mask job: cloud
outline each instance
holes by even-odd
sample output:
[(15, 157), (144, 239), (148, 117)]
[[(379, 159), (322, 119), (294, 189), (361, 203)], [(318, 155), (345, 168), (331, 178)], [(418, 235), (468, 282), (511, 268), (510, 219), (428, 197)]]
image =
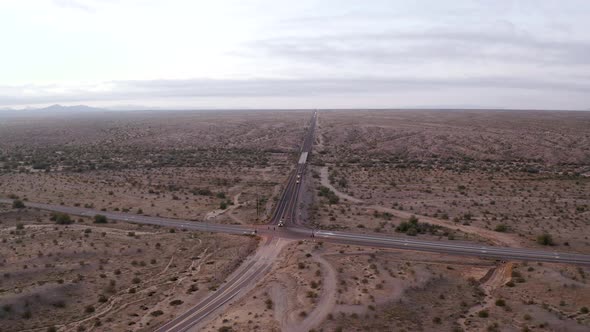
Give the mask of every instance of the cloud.
[(310, 79), (267, 79), (233, 80), (206, 79), (176, 80), (115, 81), (104, 83), (99, 87), (91, 85), (70, 87), (53, 85), (44, 85), (8, 86), (0, 87), (0, 106), (6, 106), (51, 103), (64, 103), (98, 101), (109, 101), (167, 99), (200, 98), (218, 97), (229, 98), (253, 97), (262, 98), (287, 97), (316, 98), (345, 95), (379, 94), (384, 95), (393, 92), (426, 93), (430, 91), (461, 88), (466, 91), (470, 89), (496, 89), (540, 91), (590, 93), (590, 83), (529, 80), (509, 77), (470, 77), (472, 78), (436, 79), (395, 78)]
[(259, 54), (273, 57), (277, 56), (307, 62), (331, 63), (335, 62), (359, 62), (392, 64), (407, 63), (421, 63), (434, 61), (451, 63), (487, 61), (508, 64), (532, 64), (563, 66), (581, 66), (590, 65), (590, 42), (586, 40), (578, 41), (568, 41), (541, 39), (524, 33), (513, 32), (463, 31), (434, 28), (419, 32), (401, 32), (395, 31), (371, 33), (332, 34), (317, 36), (292, 36), (262, 39), (247, 44), (250, 54)]
[[(286, 6), (273, 0), (201, 2), (186, 0), (49, 0), (42, 6), (32, 6), (33, 0), (0, 4), (0, 15), (7, 26), (4, 41), (7, 51), (0, 65), (0, 106), (48, 103), (109, 102), (142, 103), (149, 100), (165, 101), (216, 98), (220, 100), (291, 98), (332, 100), (336, 103), (357, 98), (357, 104), (367, 101), (388, 105), (393, 95), (404, 100), (403, 104), (423, 104), (435, 94), (453, 104), (473, 104), (475, 97), (488, 98), (485, 104), (507, 106), (517, 97), (520, 104), (542, 105), (542, 101), (578, 106), (587, 102), (590, 80), (590, 51), (589, 24), (585, 14), (590, 7), (586, 0), (558, 2), (548, 0), (488, 1), (457, 0), (452, 3), (430, 0), (404, 2), (345, 0), (301, 0)], [(207, 77), (212, 79), (156, 79), (152, 78), (186, 78)], [(79, 85), (71, 83), (76, 81), (97, 82)], [(92, 15), (79, 15), (78, 11), (92, 12)], [(39, 82), (56, 82), (44, 85)]]
[(86, 12), (94, 12), (94, 6), (90, 5), (88, 1), (72, 0), (53, 0), (53, 3), (59, 7), (63, 8), (67, 8), (85, 11)]

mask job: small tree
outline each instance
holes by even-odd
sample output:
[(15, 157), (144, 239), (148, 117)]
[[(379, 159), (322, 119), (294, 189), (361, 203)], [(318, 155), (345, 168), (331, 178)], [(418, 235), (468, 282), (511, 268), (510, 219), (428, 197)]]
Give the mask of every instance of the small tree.
[(108, 220), (107, 220), (106, 216), (102, 215), (95, 215), (94, 218), (94, 223), (100, 223), (102, 224), (107, 223)]
[(12, 204), (13, 209), (14, 208), (21, 209), (25, 208), (25, 206), (23, 202), (23, 201), (16, 199), (15, 199)]

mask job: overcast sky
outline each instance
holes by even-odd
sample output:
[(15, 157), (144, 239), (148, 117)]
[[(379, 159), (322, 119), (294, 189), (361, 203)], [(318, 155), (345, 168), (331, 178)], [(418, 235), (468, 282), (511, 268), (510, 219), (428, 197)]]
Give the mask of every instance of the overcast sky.
[(268, 0), (235, 1), (159, 0), (1, 0), (0, 8), (0, 108), (67, 104), (83, 104), (107, 107), (142, 106), (164, 108), (332, 108), (475, 107), (565, 109), (590, 109), (590, 0), (477, 1), (309, 0), (288, 1)]

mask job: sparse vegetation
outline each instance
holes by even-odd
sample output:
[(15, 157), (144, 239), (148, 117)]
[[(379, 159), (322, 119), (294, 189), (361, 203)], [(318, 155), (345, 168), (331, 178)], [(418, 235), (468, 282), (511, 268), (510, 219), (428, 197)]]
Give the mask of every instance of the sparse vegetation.
[(17, 209), (21, 209), (25, 208), (25, 204), (21, 200), (15, 199), (14, 201), (13, 199), (12, 207)]
[(537, 239), (537, 243), (542, 245), (549, 246), (553, 245), (553, 239), (551, 235), (546, 233), (543, 234), (538, 236)]
[(73, 221), (69, 215), (65, 213), (63, 213), (55, 212), (51, 214), (51, 218), (50, 219), (51, 221), (55, 221), (56, 224), (65, 225), (73, 223)]
[(106, 216), (98, 214), (94, 216), (94, 223), (101, 224), (106, 224), (108, 221), (106, 217)]

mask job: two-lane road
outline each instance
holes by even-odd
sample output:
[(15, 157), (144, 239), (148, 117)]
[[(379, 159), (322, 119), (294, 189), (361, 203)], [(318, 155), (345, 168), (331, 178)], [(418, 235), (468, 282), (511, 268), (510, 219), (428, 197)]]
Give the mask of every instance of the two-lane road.
[[(443, 240), (423, 240), (405, 235), (401, 236), (366, 234), (338, 231), (311, 230), (299, 227), (291, 227), (277, 228), (273, 231), (266, 226), (260, 226), (224, 225), (193, 221), (122, 213), (106, 212), (92, 209), (36, 203), (24, 202), (27, 207), (59, 212), (82, 216), (92, 216), (101, 214), (112, 220), (143, 224), (155, 225), (196, 231), (213, 232), (242, 235), (252, 235), (256, 229), (257, 234), (272, 237), (280, 237), (290, 239), (311, 239), (312, 231), (315, 239), (330, 242), (373, 247), (382, 247), (431, 252), (463, 256), (474, 256), (507, 260), (515, 260), (566, 263), (585, 265), (590, 266), (590, 255), (563, 252), (552, 250), (514, 248), (485, 245), (467, 242)], [(11, 199), (0, 199), (0, 203), (13, 204)]]

